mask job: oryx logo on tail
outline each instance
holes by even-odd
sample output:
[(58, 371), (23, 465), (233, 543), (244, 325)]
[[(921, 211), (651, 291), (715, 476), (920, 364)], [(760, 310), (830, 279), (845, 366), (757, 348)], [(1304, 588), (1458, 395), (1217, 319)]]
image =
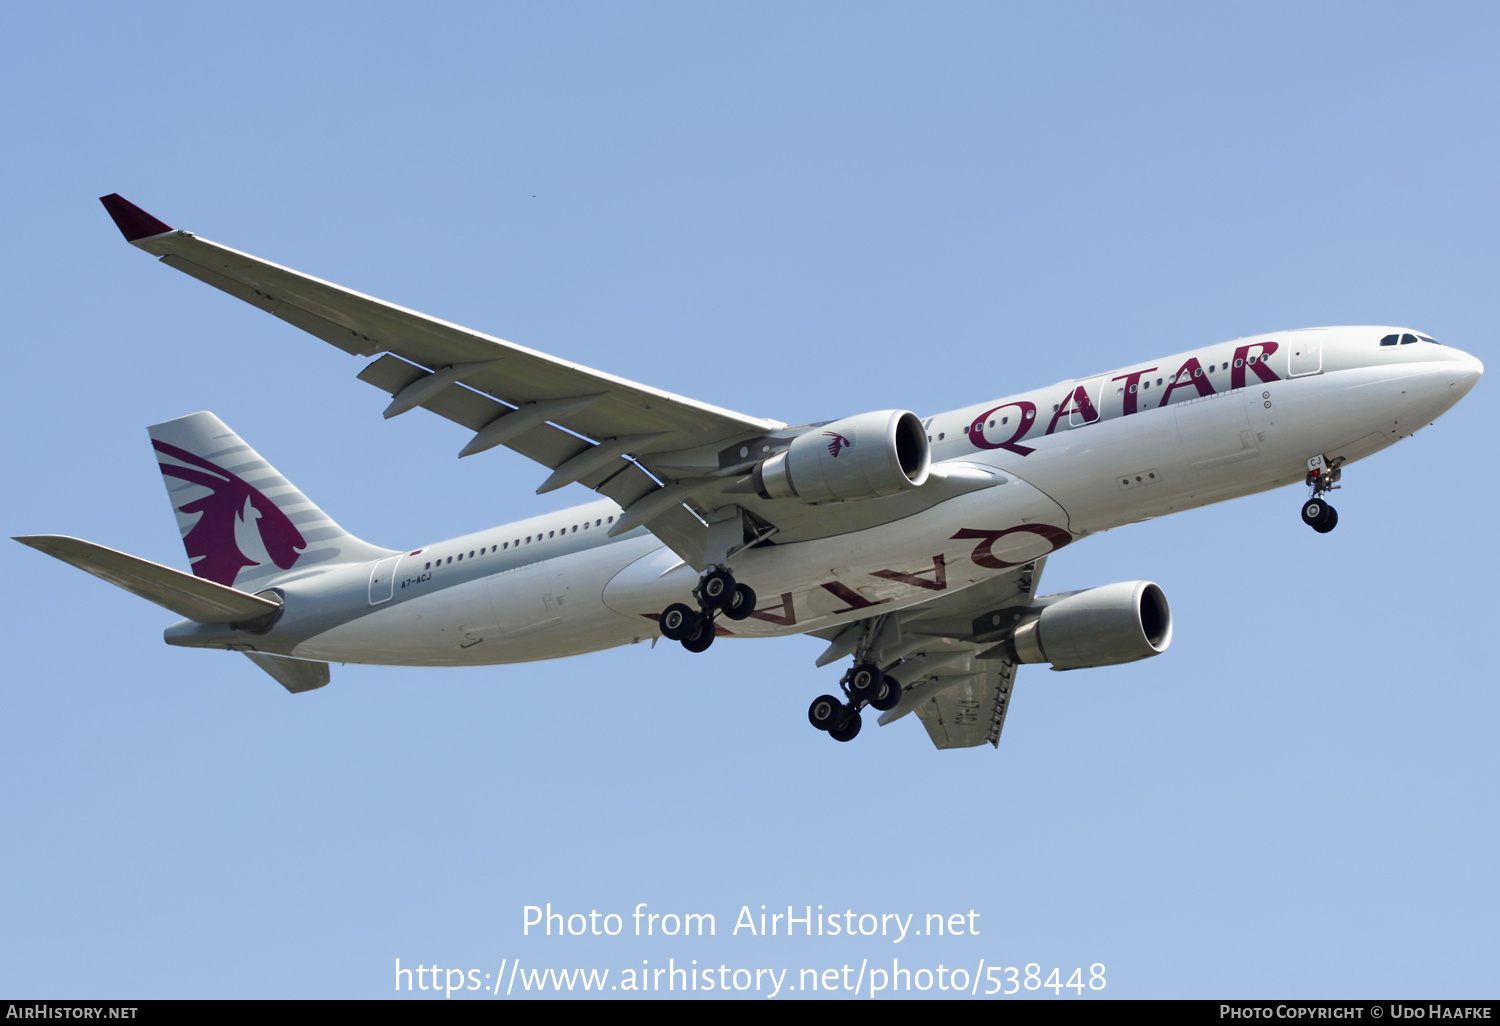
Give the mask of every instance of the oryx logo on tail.
[[(255, 535), (269, 560), (282, 570), (291, 569), (307, 546), (305, 538), (282, 510), (259, 490), (235, 474), (184, 449), (153, 438), (157, 452), (183, 464), (159, 461), (163, 476), (177, 478), (208, 489), (209, 493), (176, 507), (183, 515), (201, 514), (196, 522), (182, 537), (195, 575), (232, 587), (243, 568), (264, 565), (264, 560), (247, 555), (240, 542), (243, 534), (253, 549)], [(254, 534), (245, 534), (253, 526)]]
[(827, 431), (823, 433), (825, 437), (830, 437), (832, 440), (827, 447), (832, 457), (836, 458), (846, 449), (852, 447), (853, 441), (843, 435), (836, 432)]

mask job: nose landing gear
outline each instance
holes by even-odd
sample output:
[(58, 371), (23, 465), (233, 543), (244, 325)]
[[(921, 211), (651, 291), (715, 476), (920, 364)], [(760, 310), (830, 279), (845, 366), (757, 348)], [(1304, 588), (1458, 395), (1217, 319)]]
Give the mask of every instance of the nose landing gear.
[(1337, 483), (1341, 476), (1340, 464), (1344, 461), (1341, 456), (1330, 463), (1324, 456), (1318, 455), (1308, 460), (1306, 482), (1313, 492), (1312, 496), (1302, 507), (1301, 516), (1303, 521), (1319, 533), (1325, 534), (1333, 530), (1339, 521), (1337, 511), (1325, 501), (1325, 493), (1340, 487)]
[(902, 686), (894, 679), (884, 675), (878, 666), (872, 663), (858, 663), (848, 672), (839, 684), (847, 697), (847, 703), (832, 695), (823, 695), (814, 700), (809, 709), (809, 721), (815, 728), (825, 731), (837, 741), (848, 742), (858, 735), (861, 725), (860, 711), (866, 704), (879, 711), (886, 711), (895, 707), (900, 701)]
[(707, 650), (715, 637), (714, 618), (720, 613), (732, 620), (744, 620), (754, 611), (757, 598), (753, 589), (746, 585), (737, 583), (728, 567), (716, 565), (705, 572), (693, 594), (699, 606), (697, 610), (683, 603), (670, 604), (660, 615), (661, 633), (669, 640), (678, 641), (689, 651), (697, 653)]

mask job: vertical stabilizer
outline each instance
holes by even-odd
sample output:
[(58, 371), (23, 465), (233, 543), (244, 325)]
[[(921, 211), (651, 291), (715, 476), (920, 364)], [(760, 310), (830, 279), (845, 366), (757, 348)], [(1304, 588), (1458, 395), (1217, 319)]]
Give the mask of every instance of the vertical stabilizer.
[(364, 562), (390, 554), (347, 533), (212, 413), (200, 412), (148, 428), (194, 575), (251, 593), (269, 586), (289, 571), (300, 571), (331, 563)]

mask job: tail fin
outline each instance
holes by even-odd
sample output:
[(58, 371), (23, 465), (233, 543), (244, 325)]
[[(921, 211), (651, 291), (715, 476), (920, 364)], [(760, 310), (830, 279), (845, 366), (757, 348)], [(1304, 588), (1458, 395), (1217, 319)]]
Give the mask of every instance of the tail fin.
[(194, 575), (250, 593), (271, 585), (276, 577), (328, 563), (365, 562), (392, 553), (349, 535), (212, 413), (200, 412), (148, 428)]

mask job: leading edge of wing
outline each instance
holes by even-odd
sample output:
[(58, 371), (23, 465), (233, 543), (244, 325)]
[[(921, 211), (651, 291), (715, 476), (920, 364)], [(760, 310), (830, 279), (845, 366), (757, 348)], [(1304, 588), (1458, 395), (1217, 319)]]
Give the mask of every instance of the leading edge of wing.
[[(258, 267), (279, 276), (311, 286), (400, 317), (416, 319), (437, 329), (500, 348), (507, 353), (548, 364), (557, 370), (587, 376), (599, 383), (677, 406), (729, 423), (746, 432), (769, 432), (784, 429), (784, 422), (752, 417), (574, 363), (352, 290), (173, 228), (115, 193), (100, 199), (126, 240), (156, 256), (172, 255), (202, 265), (192, 257), (198, 253), (226, 258), (242, 267)], [(308, 296), (305, 304), (292, 303), (325, 318), (331, 313), (315, 296)], [(393, 342), (383, 340), (378, 351), (390, 351), (425, 364), (421, 354), (405, 353)], [(206, 269), (223, 276), (226, 268), (219, 266)]]

